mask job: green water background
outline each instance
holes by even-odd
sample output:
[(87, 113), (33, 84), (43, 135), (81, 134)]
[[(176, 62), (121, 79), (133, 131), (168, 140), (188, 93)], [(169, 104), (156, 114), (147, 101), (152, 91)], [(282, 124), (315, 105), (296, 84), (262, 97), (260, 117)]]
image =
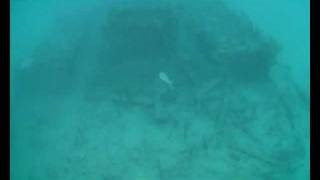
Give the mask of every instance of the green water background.
[[(52, 179), (85, 179), (89, 177), (93, 179), (112, 179), (117, 177), (106, 177), (122, 165), (114, 163), (108, 167), (108, 160), (97, 154), (114, 153), (115, 157), (123, 157), (122, 150), (118, 148), (111, 152), (103, 149), (85, 149), (87, 154), (82, 154), (81, 148), (77, 151), (70, 149), (66, 143), (73, 138), (74, 132), (79, 129), (71, 129), (72, 125), (79, 128), (79, 124), (71, 124), (78, 121), (67, 121), (70, 119), (88, 116), (86, 111), (90, 111), (90, 107), (73, 102), (63, 102), (47, 107), (52, 109), (52, 116), (47, 114), (42, 116), (49, 117), (55, 116), (55, 111), (64, 111), (60, 115), (40, 126), (45, 128), (38, 128), (37, 123), (32, 123), (37, 116), (41, 117), (41, 106), (32, 110), (28, 109), (28, 104), (34, 102), (21, 102), (14, 96), (15, 86), (18, 82), (13, 82), (15, 75), (15, 71), (11, 71), (11, 94), (10, 147), (10, 175), (13, 180), (29, 179), (33, 180), (45, 178)], [(290, 74), (297, 85), (309, 96), (310, 73), (309, 64), (310, 51), (309, 24), (309, 1), (289, 0), (270, 0), (266, 1), (252, 0), (227, 0), (228, 5), (236, 10), (242, 11), (247, 14), (254, 24), (264, 31), (278, 40), (283, 45), (279, 60), (291, 68)], [(106, 5), (114, 2), (101, 3), (101, 1), (72, 0), (68, 1), (32, 0), (11, 0), (10, 44), (11, 70), (18, 66), (29, 57), (35, 46), (45, 39), (56, 41), (64, 37), (52, 33), (57, 18), (60, 14), (85, 11), (88, 7), (101, 7), (101, 4)], [(309, 115), (308, 110), (300, 120), (297, 126), (303, 129), (305, 150), (304, 165), (295, 174), (287, 179), (309, 179)], [(149, 171), (150, 167), (136, 167), (132, 164), (127, 173), (132, 175), (133, 179), (156, 179), (155, 175), (144, 172)], [(88, 121), (82, 121), (81, 130), (91, 132), (88, 136), (92, 144), (106, 143), (104, 148), (109, 148), (109, 143), (102, 137), (95, 138), (95, 133), (104, 133), (100, 130), (87, 130), (83, 127), (90, 126)], [(65, 162), (65, 154), (75, 154), (75, 158), (70, 161), (77, 165), (73, 169), (88, 169), (89, 172), (76, 171), (74, 174), (71, 167), (61, 168), (67, 165), (58, 162)], [(131, 124), (127, 125), (133, 127), (127, 135), (127, 143), (135, 142), (128, 137), (141, 136), (139, 128), (145, 125)], [(217, 179), (241, 179), (231, 174), (217, 176)], [(128, 113), (132, 119), (143, 119), (143, 115), (138, 112)], [(61, 177), (61, 171), (69, 171), (69, 177)], [(28, 117), (24, 111), (33, 111), (36, 115)], [(116, 137), (120, 128), (115, 128), (115, 132), (109, 134)], [(84, 162), (86, 155), (91, 157), (90, 162)], [(130, 175), (123, 174), (123, 179), (131, 179)], [(83, 106), (83, 111), (77, 109), (77, 106)], [(194, 177), (194, 179), (206, 179), (206, 177)], [(112, 106), (105, 111), (113, 112)], [(75, 19), (88, 18), (76, 16)], [(155, 135), (155, 139), (162, 139)], [(252, 171), (256, 168), (253, 164)], [(297, 107), (302, 106), (296, 103)], [(42, 174), (50, 174), (45, 176)]]

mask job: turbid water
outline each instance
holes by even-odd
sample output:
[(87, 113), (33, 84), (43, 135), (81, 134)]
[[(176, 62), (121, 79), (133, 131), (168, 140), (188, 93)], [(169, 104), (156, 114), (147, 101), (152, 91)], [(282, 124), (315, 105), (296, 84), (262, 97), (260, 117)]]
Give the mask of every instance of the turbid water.
[(226, 180), (304, 180), (310, 178), (309, 141), (309, 102), (309, 56), (309, 2), (301, 0), (272, 0), (267, 1), (251, 0), (174, 0), (149, 1), (145, 0), (73, 0), (69, 1), (39, 0), (11, 0), (10, 99), (10, 176), (12, 180), (89, 180), (205, 180), (209, 179)]

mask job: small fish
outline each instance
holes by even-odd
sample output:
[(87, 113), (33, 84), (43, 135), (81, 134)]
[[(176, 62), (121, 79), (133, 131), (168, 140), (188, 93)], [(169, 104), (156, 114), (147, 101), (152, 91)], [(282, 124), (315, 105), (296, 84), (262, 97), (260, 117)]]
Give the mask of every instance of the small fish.
[(167, 84), (168, 84), (170, 88), (173, 88), (173, 82), (169, 79), (168, 75), (164, 72), (160, 72), (159, 74), (159, 78)]

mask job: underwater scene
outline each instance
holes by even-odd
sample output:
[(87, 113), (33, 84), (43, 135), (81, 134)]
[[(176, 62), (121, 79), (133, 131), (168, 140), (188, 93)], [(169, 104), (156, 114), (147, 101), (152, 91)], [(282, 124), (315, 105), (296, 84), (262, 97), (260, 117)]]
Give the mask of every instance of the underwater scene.
[(15, 180), (306, 180), (310, 179), (310, 88), (309, 1), (305, 0), (66, 0), (10, 0), (10, 179)]

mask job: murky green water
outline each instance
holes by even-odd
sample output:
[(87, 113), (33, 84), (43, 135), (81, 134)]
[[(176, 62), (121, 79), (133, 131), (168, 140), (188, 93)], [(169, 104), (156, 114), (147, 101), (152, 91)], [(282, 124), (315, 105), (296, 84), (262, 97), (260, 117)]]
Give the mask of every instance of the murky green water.
[(63, 1), (11, 0), (11, 59), (10, 162), (10, 175), (13, 180), (77, 179), (118, 180), (204, 180), (208, 179), (227, 180), (292, 180), (309, 179), (309, 110), (309, 55), (309, 2), (294, 0), (269, 1), (247, 0), (221, 0), (178, 1), (99, 0)]

